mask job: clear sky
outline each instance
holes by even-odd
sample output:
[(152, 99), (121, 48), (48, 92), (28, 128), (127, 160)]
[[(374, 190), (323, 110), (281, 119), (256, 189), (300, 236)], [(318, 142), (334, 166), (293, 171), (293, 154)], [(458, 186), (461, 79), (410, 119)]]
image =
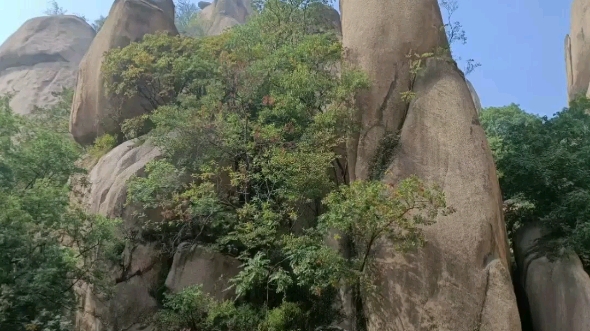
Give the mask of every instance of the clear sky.
[[(460, 21), (467, 33), (468, 41), (466, 45), (455, 46), (455, 53), (464, 59), (473, 58), (483, 65), (468, 76), (474, 85), (479, 95), (483, 106), (502, 106), (513, 102), (519, 104), (525, 111), (546, 115), (551, 115), (565, 107), (567, 99), (565, 69), (564, 39), (569, 30), (569, 21), (571, 0), (458, 0), (459, 8), (455, 15), (454, 20)], [(0, 42), (2, 42), (29, 18), (42, 15), (47, 7), (47, 0), (0, 0)], [(58, 0), (59, 5), (71, 13), (80, 14), (92, 21), (101, 15), (107, 14), (113, 0)]]

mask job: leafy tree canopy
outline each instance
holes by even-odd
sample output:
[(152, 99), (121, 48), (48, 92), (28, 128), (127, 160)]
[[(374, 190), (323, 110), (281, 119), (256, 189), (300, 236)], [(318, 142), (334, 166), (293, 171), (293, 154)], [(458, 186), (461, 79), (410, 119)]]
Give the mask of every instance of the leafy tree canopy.
[(566, 108), (551, 118), (527, 114), (516, 105), (496, 108), (487, 108), (481, 112), (481, 122), (488, 136), (500, 175), (500, 183), (506, 203), (508, 224), (511, 231), (519, 226), (528, 222), (536, 222), (544, 226), (548, 232), (538, 247), (550, 253), (558, 253), (564, 249), (574, 249), (587, 263), (590, 252), (590, 119), (588, 112), (590, 101), (584, 97), (573, 102)]
[(70, 205), (70, 189), (68, 181), (71, 176), (82, 171), (74, 164), (82, 152), (68, 136), (55, 130), (63, 130), (63, 118), (59, 118), (71, 100), (61, 102), (44, 113), (38, 108), (41, 117), (25, 118), (14, 114), (9, 105), (9, 97), (1, 97), (0, 102), (0, 330), (48, 330), (55, 331), (70, 330), (72, 313), (76, 307), (72, 288), (82, 280), (101, 285), (100, 274), (95, 266), (100, 262), (98, 251), (109, 253), (112, 247), (115, 221), (89, 215)]
[[(395, 187), (376, 181), (348, 183), (345, 157), (338, 152), (356, 126), (354, 122), (354, 93), (368, 86), (365, 74), (341, 65), (342, 47), (334, 33), (319, 33), (312, 20), (319, 0), (266, 0), (253, 3), (259, 12), (244, 25), (236, 27), (222, 35), (197, 39), (184, 36), (151, 35), (122, 49), (111, 50), (106, 56), (103, 70), (114, 100), (141, 96), (156, 108), (152, 113), (125, 121), (122, 128), (128, 139), (146, 134), (163, 150), (164, 158), (148, 165), (145, 177), (135, 177), (129, 183), (128, 202), (163, 210), (164, 221), (145, 220), (142, 238), (158, 241), (166, 252), (172, 253), (179, 244), (186, 241), (208, 246), (242, 261), (243, 269), (231, 282), (240, 300), (235, 304), (213, 303), (196, 288), (165, 301), (163, 330), (204, 330), (213, 323), (211, 330), (238, 330), (226, 327), (237, 320), (264, 330), (319, 330), (335, 323), (341, 314), (333, 303), (340, 283), (367, 284), (375, 243), (382, 238), (390, 238), (400, 250), (421, 246), (424, 240), (420, 227), (431, 223), (439, 213), (445, 211), (444, 195), (435, 187), (429, 187), (413, 176)], [(329, 231), (335, 229), (349, 239), (353, 258), (346, 259), (326, 243)], [(180, 301), (197, 307), (188, 312)]]

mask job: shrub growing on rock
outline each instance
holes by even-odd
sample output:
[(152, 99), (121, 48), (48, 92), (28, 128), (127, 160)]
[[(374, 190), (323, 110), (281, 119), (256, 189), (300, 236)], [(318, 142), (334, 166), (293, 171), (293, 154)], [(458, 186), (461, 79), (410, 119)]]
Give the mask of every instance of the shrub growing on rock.
[[(161, 317), (165, 321), (162, 330), (205, 330), (212, 325), (224, 325), (213, 330), (243, 330), (227, 326), (242, 318), (261, 330), (317, 330), (337, 323), (342, 314), (334, 304), (341, 281), (357, 285), (363, 279), (376, 243), (385, 238), (394, 240), (400, 248), (419, 247), (423, 242), (421, 226), (431, 223), (439, 213), (446, 210), (443, 193), (413, 177), (394, 187), (377, 182), (349, 183), (344, 157), (339, 152), (354, 129), (354, 93), (367, 86), (367, 77), (352, 68), (340, 68), (343, 50), (334, 34), (313, 34), (309, 24), (311, 5), (322, 1), (290, 1), (270, 0), (257, 3), (260, 12), (245, 25), (236, 27), (220, 36), (197, 39), (159, 34), (145, 37), (143, 41), (108, 53), (103, 68), (111, 91), (119, 98), (145, 97), (157, 106), (156, 111), (128, 125), (136, 128), (139, 121), (149, 122), (149, 135), (162, 150), (164, 157), (147, 167), (145, 177), (134, 177), (129, 184), (128, 201), (162, 211), (163, 221), (146, 220), (143, 236), (151, 241), (156, 237), (166, 252), (172, 252), (180, 242), (191, 241), (210, 246), (243, 262), (241, 271), (232, 281), (238, 300), (234, 303), (214, 303), (194, 287), (169, 298)], [(332, 228), (352, 238), (352, 256), (349, 260), (325, 243)], [(187, 312), (181, 301), (199, 306)]]

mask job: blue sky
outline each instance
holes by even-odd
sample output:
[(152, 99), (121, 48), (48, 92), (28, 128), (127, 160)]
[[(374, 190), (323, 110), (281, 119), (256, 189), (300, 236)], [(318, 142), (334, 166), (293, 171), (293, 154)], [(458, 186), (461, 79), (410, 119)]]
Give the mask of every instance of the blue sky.
[[(459, 8), (455, 15), (454, 20), (460, 21), (467, 33), (468, 41), (466, 45), (456, 45), (454, 49), (457, 55), (465, 59), (472, 58), (483, 65), (468, 76), (478, 92), (483, 106), (502, 106), (513, 102), (519, 104), (526, 111), (549, 116), (565, 107), (567, 102), (564, 51), (564, 39), (569, 30), (569, 12), (572, 0), (497, 0), (493, 1), (473, 0), (458, 0)], [(47, 0), (0, 0), (0, 42), (2, 42), (26, 20), (43, 14), (47, 6)], [(106, 15), (113, 1), (109, 0), (61, 0), (57, 2), (69, 12), (83, 15), (92, 20), (101, 15)]]

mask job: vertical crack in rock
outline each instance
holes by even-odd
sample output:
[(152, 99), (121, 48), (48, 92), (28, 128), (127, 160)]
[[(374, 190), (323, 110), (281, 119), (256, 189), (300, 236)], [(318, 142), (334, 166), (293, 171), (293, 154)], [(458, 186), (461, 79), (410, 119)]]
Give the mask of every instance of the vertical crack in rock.
[(388, 90), (379, 108), (378, 109), (379, 116), (380, 118), (380, 122), (383, 122), (383, 114), (386, 109), (393, 94), (397, 86), (398, 78), (398, 72), (397, 67), (395, 71), (394, 69), (394, 76), (392, 82), (391, 82)]
[(479, 331), (481, 327), (483, 321), (483, 317), (484, 309), (485, 309), (488, 296), (490, 279), (490, 265), (489, 263), (486, 267), (486, 278), (484, 294), (483, 301), (481, 305), (479, 314), (478, 323), (475, 330), (473, 331)]

